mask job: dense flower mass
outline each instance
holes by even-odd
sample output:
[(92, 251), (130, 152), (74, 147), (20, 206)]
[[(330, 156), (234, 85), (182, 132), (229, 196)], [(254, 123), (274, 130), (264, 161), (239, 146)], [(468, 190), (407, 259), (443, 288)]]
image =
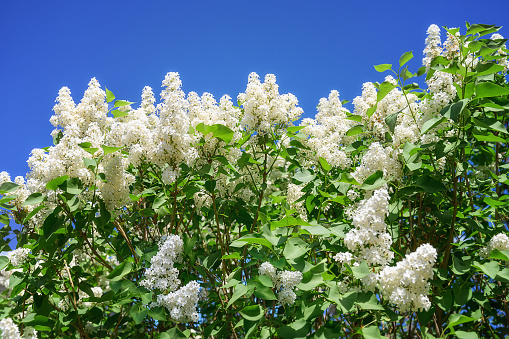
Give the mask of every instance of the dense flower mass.
[(30, 252), (30, 249), (26, 248), (18, 248), (13, 251), (9, 253), (10, 261), (13, 266), (17, 267), (21, 265), (25, 262), (27, 257)]
[(392, 260), (394, 253), (389, 249), (392, 243), (392, 239), (386, 228), (385, 218), (388, 213), (388, 209), (389, 195), (387, 189), (382, 188), (373, 192), (371, 196), (359, 202), (356, 208), (350, 213), (354, 227), (355, 227), (346, 234), (344, 241), (350, 253), (339, 253), (334, 257), (337, 261), (349, 263), (352, 259), (357, 262), (364, 260), (371, 266), (384, 266)]
[(238, 100), (242, 105), (244, 109), (244, 115), (240, 123), (249, 131), (256, 131), (264, 133), (269, 133), (272, 129), (279, 128), (290, 125), (301, 116), (303, 110), (297, 106), (298, 102), (297, 98), (291, 94), (279, 95), (279, 87), (276, 83), (276, 77), (272, 74), (266, 75), (263, 84), (256, 73), (250, 73), (246, 91), (238, 95)]
[(382, 294), (385, 297), (392, 303), (396, 305), (401, 312), (406, 312), (410, 310), (428, 310), (431, 306), (431, 302), (428, 297), (429, 289), (429, 281), (433, 276), (433, 267), (437, 258), (437, 252), (430, 244), (422, 244), (415, 252), (411, 253), (393, 267), (387, 266), (378, 274), (378, 280)]
[(178, 277), (179, 273), (178, 269), (174, 267), (175, 262), (180, 262), (183, 249), (183, 242), (179, 235), (168, 235), (159, 245), (159, 250), (155, 256), (151, 258), (151, 266), (145, 271), (145, 279), (140, 282), (140, 285), (152, 289), (161, 291), (162, 293), (157, 295), (156, 300), (150, 304), (154, 307), (159, 306), (165, 306), (170, 313), (172, 319), (179, 322), (196, 322), (199, 318), (196, 308), (200, 295), (200, 286), (198, 282), (192, 281), (184, 286), (180, 287), (181, 282)]
[(170, 235), (165, 240), (160, 243), (158, 252), (151, 260), (151, 266), (145, 271), (145, 279), (140, 282), (141, 285), (151, 289), (158, 289), (162, 291), (173, 291), (177, 289), (180, 284), (178, 277), (179, 272), (177, 268), (174, 267), (175, 262), (180, 260), (180, 258), (183, 248), (183, 243), (180, 237), (176, 235)]

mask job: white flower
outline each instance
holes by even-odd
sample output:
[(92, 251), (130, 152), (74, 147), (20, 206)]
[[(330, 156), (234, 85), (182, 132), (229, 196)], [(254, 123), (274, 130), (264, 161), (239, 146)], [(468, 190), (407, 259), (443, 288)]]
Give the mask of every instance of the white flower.
[(428, 310), (431, 304), (427, 295), (429, 291), (429, 282), (433, 277), (433, 269), (437, 256), (436, 250), (429, 244), (422, 244), (415, 252), (411, 253), (393, 267), (387, 266), (380, 271), (378, 275), (378, 282), (382, 295), (387, 298), (392, 303), (396, 305), (401, 312), (424, 310)]
[(18, 328), (11, 318), (5, 318), (0, 320), (0, 328), (2, 335), (1, 339), (21, 339), (21, 336)]
[(296, 295), (291, 288), (284, 288), (280, 291), (279, 291), (277, 296), (278, 298), (278, 304), (283, 305), (287, 304), (288, 305), (293, 305), (296, 299)]
[(437, 25), (433, 24), (429, 26), (427, 31), (428, 35), (426, 39), (426, 47), (423, 52), (425, 54), (425, 58), (423, 58), (423, 65), (429, 70), (431, 62), (433, 58), (441, 54), (442, 50), (440, 46), (441, 42), (440, 33), (440, 29)]
[(16, 267), (18, 267), (23, 264), (26, 260), (30, 251), (30, 249), (26, 248), (18, 248), (8, 254), (10, 259), (11, 264)]
[(175, 261), (178, 261), (183, 249), (183, 242), (179, 236), (175, 235), (171, 235), (166, 238), (164, 242), (160, 243), (158, 252), (151, 260), (151, 266), (145, 271), (145, 279), (140, 282), (141, 285), (151, 289), (158, 289), (162, 291), (170, 290), (171, 291), (175, 290), (180, 286), (180, 281), (178, 278), (178, 269), (174, 267)]
[(254, 72), (249, 75), (248, 84), (245, 93), (238, 94), (238, 101), (241, 102), (244, 109), (244, 115), (240, 123), (249, 131), (255, 130), (261, 133), (267, 133), (272, 126), (279, 125), (291, 125), (292, 122), (298, 119), (303, 112), (302, 108), (297, 106), (298, 102), (296, 97), (291, 94), (280, 95), (278, 90), (279, 86), (276, 83), (276, 77), (272, 74), (265, 75), (265, 82), (261, 83), (258, 75)]
[(277, 283), (283, 290), (286, 289), (292, 289), (302, 281), (303, 276), (301, 272), (299, 271), (292, 271), (284, 270), (286, 271), (279, 272), (277, 275)]
[(165, 295), (161, 294), (157, 296), (157, 301), (152, 304), (155, 306), (163, 306), (167, 308), (170, 313), (171, 318), (176, 321), (184, 323), (189, 322), (197, 322), (199, 319), (199, 315), (196, 309), (200, 296), (200, 287), (199, 283), (195, 281), (191, 281), (186, 285), (174, 292)]
[(273, 265), (268, 262), (265, 262), (261, 264), (259, 270), (259, 274), (264, 275), (265, 275), (271, 278), (271, 279), (275, 284), (276, 280), (276, 269)]

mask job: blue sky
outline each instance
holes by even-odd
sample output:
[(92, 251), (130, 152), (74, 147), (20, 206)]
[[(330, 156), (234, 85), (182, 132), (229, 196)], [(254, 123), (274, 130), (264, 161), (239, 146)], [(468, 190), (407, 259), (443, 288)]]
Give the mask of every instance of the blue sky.
[(276, 74), (281, 93), (295, 93), (307, 117), (314, 117), (319, 99), (327, 96), (332, 89), (337, 89), (342, 99), (350, 100), (360, 94), (362, 83), (369, 81), (383, 81), (383, 76), (373, 69), (373, 64), (396, 63), (402, 53), (413, 49), (415, 57), (411, 64), (414, 71), (420, 66), (427, 27), (433, 23), (443, 26), (464, 28), (465, 21), (506, 26), (500, 33), (509, 38), (509, 2), (496, 0), (487, 2), (469, 1), (274, 1), (109, 1), (1, 1), (0, 6), (0, 83), (2, 148), (0, 170), (8, 171), (12, 176), (25, 175), (28, 170), (26, 162), (32, 149), (52, 145), (50, 133), (53, 128), (49, 121), (56, 96), (62, 85), (70, 88), (75, 102), (79, 102), (90, 78), (95, 77), (119, 98), (139, 102), (142, 88), (149, 84), (158, 95), (165, 74), (170, 71), (180, 72), (184, 91), (210, 92), (218, 99), (225, 93), (234, 98), (245, 89), (249, 73), (253, 71), (263, 76), (267, 73)]

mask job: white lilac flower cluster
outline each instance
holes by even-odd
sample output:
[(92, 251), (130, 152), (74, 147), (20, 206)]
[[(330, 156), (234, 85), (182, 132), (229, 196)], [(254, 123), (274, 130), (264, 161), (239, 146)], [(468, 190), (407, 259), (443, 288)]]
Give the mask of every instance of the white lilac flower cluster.
[(24, 332), (22, 337), (17, 326), (11, 318), (5, 318), (0, 320), (0, 324), (1, 338), (4, 339), (37, 339), (37, 331), (32, 327), (25, 327)]
[(343, 263), (349, 263), (352, 259), (356, 262), (366, 261), (369, 266), (383, 266), (389, 263), (392, 259), (394, 254), (390, 249), (392, 242), (390, 234), (386, 232), (385, 216), (388, 214), (389, 196), (387, 189), (382, 188), (373, 192), (371, 196), (359, 202), (356, 208), (350, 212), (354, 227), (355, 227), (346, 234), (344, 241), (350, 253), (338, 253), (334, 259)]
[(290, 271), (286, 270), (278, 272), (274, 266), (268, 262), (265, 262), (260, 265), (259, 274), (267, 276), (271, 279), (274, 285), (277, 290), (278, 303), (281, 305), (292, 305), (295, 303), (296, 295), (293, 289), (302, 281), (303, 276), (300, 271)]
[(30, 253), (30, 249), (26, 248), (18, 248), (8, 253), (8, 255), (11, 263), (14, 267), (18, 267), (24, 263), (28, 257), (29, 253)]
[(415, 252), (411, 253), (393, 267), (387, 266), (378, 273), (377, 279), (381, 293), (402, 312), (424, 310), (429, 310), (431, 303), (428, 297), (430, 282), (433, 276), (433, 269), (437, 256), (436, 250), (429, 244), (423, 244), (417, 248)]
[[(355, 208), (347, 212), (353, 222), (354, 228), (349, 231), (344, 238), (344, 242), (350, 252), (339, 252), (333, 257), (338, 263), (356, 266), (365, 261), (371, 267), (382, 267), (388, 264), (393, 258), (394, 254), (390, 249), (392, 243), (392, 239), (390, 235), (386, 230), (387, 226), (385, 222), (385, 217), (388, 213), (389, 199), (389, 195), (386, 188), (382, 188), (367, 193), (364, 199), (357, 203)], [(362, 279), (363, 285), (361, 289), (372, 290), (376, 289), (376, 274), (372, 272)], [(347, 284), (351, 277), (346, 277), (342, 284)]]
[[(371, 131), (373, 137), (379, 140), (385, 140), (385, 135), (389, 130), (385, 120), (390, 114), (397, 114), (403, 116), (408, 115), (413, 116), (417, 98), (414, 94), (405, 94), (397, 88), (392, 89), (384, 98), (377, 103), (377, 93), (376, 88), (373, 83), (364, 83), (363, 88), (362, 95), (354, 98), (353, 103), (355, 108), (354, 113), (361, 116), (366, 130)], [(397, 85), (397, 81), (390, 75), (385, 78), (385, 81), (393, 85)], [(376, 109), (369, 117), (368, 110), (376, 105)]]
[(306, 127), (301, 131), (309, 137), (303, 141), (306, 146), (310, 148), (311, 152), (307, 156), (312, 164), (317, 164), (320, 157), (324, 158), (331, 166), (336, 167), (345, 168), (351, 165), (351, 160), (343, 148), (347, 147), (355, 138), (346, 136), (347, 131), (357, 124), (355, 121), (347, 119), (349, 111), (343, 107), (339, 97), (338, 91), (332, 90), (328, 98), (321, 98), (318, 107), (318, 112), (314, 119), (307, 118), (303, 119), (301, 125)]
[(509, 251), (509, 237), (504, 233), (499, 233), (491, 238), (486, 247), (482, 248), (479, 253), (480, 253), (480, 257), (485, 258), (487, 258), (493, 250), (505, 251)]
[(291, 125), (291, 123), (299, 118), (303, 112), (302, 108), (297, 106), (298, 102), (297, 98), (291, 94), (287, 94), (279, 95), (279, 87), (276, 83), (276, 77), (272, 74), (266, 74), (264, 83), (261, 82), (259, 76), (255, 73), (251, 73), (248, 80), (248, 84), (245, 92), (238, 95), (238, 100), (242, 105), (244, 109), (244, 115), (242, 118), (241, 123), (247, 131), (256, 131), (260, 133), (265, 133), (270, 131), (275, 125), (286, 126)]
[(181, 282), (178, 277), (179, 271), (174, 266), (175, 262), (180, 262), (183, 249), (183, 242), (179, 235), (169, 235), (159, 245), (159, 251), (151, 260), (151, 267), (146, 270), (145, 275), (145, 279), (140, 282), (141, 285), (149, 289), (156, 289), (163, 292), (157, 296), (156, 301), (151, 303), (151, 307), (159, 306), (163, 306), (167, 308), (173, 320), (180, 322), (195, 322), (199, 320), (199, 315), (196, 309), (200, 296), (200, 286), (198, 282), (192, 281), (184, 286), (180, 287)]
[(441, 43), (440, 29), (437, 25), (433, 24), (428, 27), (427, 33), (428, 35), (425, 41), (426, 46), (423, 52), (426, 55), (423, 59), (423, 65), (426, 66), (428, 72), (431, 65), (431, 61), (442, 53), (442, 48), (440, 47)]
[(20, 333), (18, 328), (11, 318), (5, 318), (0, 320), (0, 328), (2, 336), (3, 339), (20, 339), (21, 337)]
[(369, 147), (367, 152), (363, 155), (360, 166), (358, 166), (352, 175), (358, 183), (362, 183), (371, 175), (375, 173), (378, 169), (382, 171), (386, 180), (395, 180), (401, 178), (402, 168), (397, 156), (398, 153), (390, 146), (385, 147), (378, 142), (373, 142)]
[(151, 260), (151, 264), (150, 268), (146, 269), (145, 275), (145, 279), (140, 282), (141, 285), (151, 289), (157, 289), (162, 291), (171, 290), (176, 290), (181, 283), (178, 277), (179, 272), (177, 268), (174, 267), (175, 262), (179, 262), (181, 254), (183, 250), (183, 242), (179, 235), (168, 235), (159, 245), (159, 250), (155, 256)]

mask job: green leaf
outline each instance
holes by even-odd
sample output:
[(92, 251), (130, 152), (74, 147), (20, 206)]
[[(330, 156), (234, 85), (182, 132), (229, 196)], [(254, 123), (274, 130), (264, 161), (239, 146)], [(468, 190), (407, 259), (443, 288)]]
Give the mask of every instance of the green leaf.
[(101, 146), (104, 152), (104, 155), (110, 154), (116, 152), (124, 147), (111, 147), (103, 145)]
[(157, 320), (161, 321), (165, 321), (169, 318), (168, 317), (163, 307), (156, 307), (149, 309), (148, 315), (154, 319)]
[(90, 170), (95, 171), (93, 170), (97, 167), (97, 163), (95, 159), (93, 159), (83, 158), (84, 163), (87, 169), (88, 168)]
[(260, 319), (264, 316), (264, 309), (259, 305), (252, 305), (244, 307), (240, 312), (239, 312), (242, 317), (247, 320), (252, 321), (256, 321)]
[(271, 230), (273, 230), (280, 227), (291, 227), (301, 225), (307, 226), (311, 226), (309, 223), (299, 218), (291, 217), (293, 216), (287, 216), (289, 217), (284, 217), (283, 219), (271, 223)]
[(40, 193), (32, 193), (24, 202), (22, 205), (22, 206), (26, 206), (36, 204), (38, 204), (44, 201), (45, 200), (45, 196), (44, 196)]
[(94, 152), (97, 152), (98, 148), (94, 148), (90, 147), (93, 145), (89, 142), (84, 142), (77, 145), (79, 146), (84, 149), (84, 150), (92, 155), (96, 153)]
[(130, 262), (123, 262), (112, 271), (107, 277), (110, 281), (117, 281), (122, 279), (123, 277), (131, 272), (133, 268), (133, 264)]
[(217, 128), (214, 126), (210, 126), (203, 123), (199, 123), (196, 127), (196, 131), (200, 132), (205, 136), (210, 133), (212, 132)]
[(479, 34), (491, 28), (495, 27), (494, 25), (478, 24), (473, 24), (467, 29), (466, 34), (468, 35), (472, 35)]
[(64, 175), (64, 176), (59, 177), (52, 180), (46, 184), (46, 188), (50, 190), (56, 190), (58, 187), (60, 185), (68, 179), (69, 177), (68, 175)]
[(339, 302), (338, 306), (340, 306), (343, 311), (343, 312), (347, 313), (351, 311), (354, 307), (356, 300), (357, 302), (358, 293), (355, 291), (345, 293), (339, 300)]
[(489, 197), (486, 197), (482, 200), (488, 205), (494, 207), (498, 207), (507, 205), (509, 202), (497, 200), (495, 200)]
[(234, 132), (229, 128), (223, 125), (220, 124), (216, 124), (212, 126), (217, 128), (213, 131), (213, 136), (217, 138), (222, 140), (227, 143), (230, 143), (234, 135)]
[(11, 276), (9, 280), (9, 288), (12, 288), (18, 285), (23, 281), (25, 277), (22, 272), (20, 272), (14, 271)]
[(470, 271), (470, 265), (468, 264), (464, 264), (464, 262), (456, 257), (453, 257), (453, 262), (451, 270), (456, 274), (458, 275), (462, 275)]
[(329, 172), (332, 168), (333, 167), (329, 164), (328, 164), (327, 160), (321, 157), (319, 157), (319, 162), (322, 167), (325, 171), (325, 172)]
[(295, 133), (305, 128), (307, 126), (289, 126), (288, 128), (287, 126), (287, 131), (293, 133)]
[(264, 286), (271, 288), (275, 287), (274, 286), (272, 280), (267, 276), (263, 275), (259, 275), (257, 278), (260, 283)]
[(361, 122), (362, 120), (362, 116), (353, 114), (347, 114), (347, 115), (346, 119), (349, 120), (355, 121), (357, 122)]
[(118, 109), (115, 110), (112, 110), (111, 113), (113, 114), (114, 118), (118, 118), (130, 115), (128, 111), (122, 111)]
[(12, 182), (5, 182), (0, 185), (0, 194), (4, 194), (9, 193), (15, 190), (20, 186)]
[(241, 256), (239, 252), (233, 252), (235, 253), (224, 255), (224, 257), (223, 255), (221, 259), (237, 259), (237, 260), (241, 259)]
[(401, 67), (414, 57), (412, 51), (408, 51), (410, 52), (406, 52), (400, 57), (399, 62), (400, 67)]
[(53, 233), (63, 226), (64, 222), (64, 217), (62, 216), (58, 216), (61, 210), (58, 206), (52, 213), (47, 216), (43, 223), (43, 227), (42, 227), (45, 237), (47, 238)]
[(474, 332), (457, 331), (456, 330), (455, 335), (458, 339), (479, 339), (478, 335)]
[(444, 117), (442, 116), (440, 117), (435, 117), (429, 120), (424, 123), (421, 130), (421, 134), (425, 134), (426, 133), (430, 130), (434, 128), (443, 122), (448, 120)]
[(453, 314), (450, 316), (448, 328), (451, 328), (460, 324), (471, 322), (476, 320), (478, 319), (470, 317), (460, 314)]
[(357, 125), (351, 128), (346, 132), (346, 136), (353, 136), (358, 134), (363, 133), (363, 125)]
[(386, 81), (380, 84), (379, 89), (377, 93), (377, 102), (381, 101), (385, 96), (395, 88), (398, 86)]
[(313, 267), (309, 270), (303, 274), (302, 282), (297, 285), (300, 290), (306, 291), (310, 291), (314, 289), (318, 286), (324, 283), (323, 273), (325, 273), (327, 269), (324, 262)]
[(173, 328), (165, 332), (161, 333), (160, 339), (184, 339), (188, 338), (181, 330), (176, 327)]
[(106, 87), (105, 89), (106, 95), (106, 99), (107, 103), (108, 103), (112, 102), (115, 98), (114, 94), (109, 90)]
[(84, 190), (80, 188), (81, 185), (81, 181), (77, 178), (71, 178), (64, 181), (60, 186), (59, 184), (59, 188), (68, 193), (73, 194), (79, 194)]
[(500, 251), (496, 249), (495, 249), (491, 251), (491, 252), (488, 259), (495, 259), (509, 261), (509, 251)]
[(0, 256), (0, 270), (2, 270), (7, 266), (9, 262), (9, 258), (5, 256)]
[(505, 96), (509, 94), (509, 89), (500, 86), (491, 82), (482, 82), (477, 84), (475, 88), (476, 96), (476, 97), (481, 98), (486, 97), (490, 97)]
[(392, 68), (392, 64), (381, 64), (379, 65), (374, 65), (375, 70), (378, 72), (383, 72), (387, 70), (390, 70)]
[(298, 258), (304, 255), (309, 249), (309, 244), (303, 240), (299, 238), (290, 238), (287, 242), (284, 248), (283, 253), (284, 257), (288, 260), (289, 258), (290, 260)]
[(296, 172), (294, 176), (292, 177), (296, 180), (301, 182), (302, 183), (306, 183), (312, 181), (315, 177), (309, 170), (305, 169), (301, 169), (300, 171)]
[(473, 266), (477, 268), (490, 277), (490, 278), (495, 279), (499, 270), (499, 265), (497, 261), (491, 261), (484, 264), (481, 263), (475, 260)]
[(416, 74), (417, 76), (421, 76), (426, 73), (426, 68), (427, 67), (423, 66), (419, 68)]
[(421, 188), (426, 192), (431, 193), (436, 193), (438, 192), (447, 190), (443, 183), (432, 177), (428, 175), (424, 175), (419, 177), (415, 184), (417, 186)]
[(377, 108), (377, 104), (375, 104), (375, 105), (371, 107), (366, 111), (366, 115), (369, 117), (371, 117), (373, 115)]
[(284, 339), (306, 339), (308, 334), (310, 330), (311, 325), (304, 319), (300, 319), (290, 324), (286, 325), (280, 327), (277, 332), (278, 336)]
[(486, 63), (484, 62), (476, 64), (476, 72), (477, 70), (476, 76), (497, 73), (503, 71), (505, 68), (501, 65), (495, 64), (497, 63), (489, 62)]
[(227, 309), (228, 308), (237, 300), (241, 297), (245, 295), (248, 290), (248, 288), (246, 285), (242, 284), (237, 284), (239, 285), (236, 285), (234, 292), (227, 305)]
[(443, 116), (454, 121), (457, 121), (457, 119), (463, 111), (468, 103), (470, 99), (463, 99), (459, 101), (458, 102), (452, 103), (443, 108), (440, 113)]
[(394, 133), (395, 127), (397, 123), (397, 119), (398, 115), (400, 112), (396, 112), (396, 113), (389, 114), (385, 119), (385, 121), (388, 126), (391, 133)]
[(268, 240), (262, 235), (258, 234), (248, 234), (232, 242), (230, 246), (235, 247), (241, 247), (247, 244), (257, 244), (265, 246), (269, 248), (272, 248), (272, 243)]
[(362, 328), (362, 333), (365, 339), (381, 339), (385, 338), (385, 337), (381, 335), (378, 326), (374, 325), (372, 326)]
[(353, 274), (357, 279), (361, 279), (367, 276), (370, 272), (370, 270), (366, 262), (365, 261), (361, 261), (363, 262), (358, 266), (351, 266), (350, 268)]
[(383, 179), (383, 172), (379, 170), (373, 174), (368, 177), (361, 186), (360, 188), (364, 190), (373, 190), (378, 188), (387, 182)]
[(380, 303), (375, 294), (371, 292), (361, 292), (363, 293), (359, 293), (357, 303), (362, 309), (367, 310), (379, 310), (384, 311), (385, 309)]
[(473, 118), (474, 123), (477, 125), (487, 129), (492, 129), (503, 133), (508, 134), (508, 132), (504, 125), (500, 122), (495, 119), (491, 118), (480, 120)]
[(134, 102), (130, 102), (122, 100), (116, 100), (114, 104), (114, 107), (120, 107), (127, 106), (133, 104), (134, 104)]
[(302, 225), (301, 230), (305, 230), (308, 233), (312, 235), (319, 236), (329, 236), (331, 233), (331, 231), (324, 227), (320, 225), (313, 225), (311, 226), (303, 226)]

